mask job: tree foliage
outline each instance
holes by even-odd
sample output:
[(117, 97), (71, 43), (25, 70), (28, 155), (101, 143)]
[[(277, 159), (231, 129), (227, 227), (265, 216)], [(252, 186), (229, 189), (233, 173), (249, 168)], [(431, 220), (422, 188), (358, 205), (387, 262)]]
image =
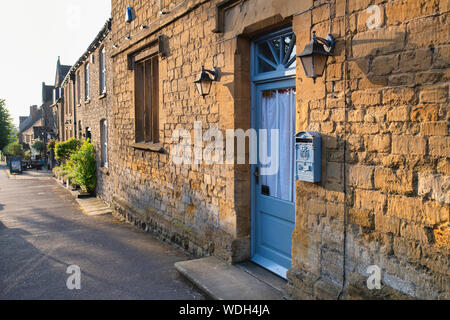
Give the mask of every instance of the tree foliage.
[(64, 163), (68, 161), (73, 153), (77, 151), (80, 147), (82, 143), (82, 141), (73, 138), (59, 143), (56, 143), (55, 148), (55, 159), (61, 163)]
[(55, 152), (56, 141), (55, 139), (51, 139), (48, 143), (47, 148), (48, 152), (52, 151)]
[(3, 154), (7, 156), (18, 157), (24, 156), (24, 152), (23, 148), (21, 144), (17, 142), (13, 142), (9, 144), (3, 149)]
[(38, 152), (42, 155), (42, 154), (45, 150), (46, 147), (45, 146), (44, 142), (40, 141), (36, 141), (32, 146), (32, 148)]
[(8, 110), (6, 106), (5, 100), (1, 99), (0, 100), (0, 150), (3, 150), (8, 144), (12, 142), (14, 134), (15, 129), (13, 124)]

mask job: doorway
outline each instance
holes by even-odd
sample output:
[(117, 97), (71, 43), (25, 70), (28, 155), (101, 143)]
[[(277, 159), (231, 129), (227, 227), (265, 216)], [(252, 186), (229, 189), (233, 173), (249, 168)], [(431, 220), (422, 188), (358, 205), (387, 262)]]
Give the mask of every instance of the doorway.
[(296, 121), (295, 56), (295, 36), (290, 29), (285, 29), (255, 40), (252, 45), (252, 127), (256, 130), (258, 137), (258, 162), (252, 165), (251, 187), (252, 191), (252, 222), (251, 226), (252, 248), (252, 261), (284, 278), (291, 265), (292, 233), (294, 229), (295, 217), (294, 141)]

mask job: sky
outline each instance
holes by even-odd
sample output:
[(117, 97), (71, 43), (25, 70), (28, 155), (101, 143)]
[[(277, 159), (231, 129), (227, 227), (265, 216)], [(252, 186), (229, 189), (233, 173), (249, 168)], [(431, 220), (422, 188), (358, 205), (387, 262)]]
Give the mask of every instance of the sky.
[(54, 86), (57, 59), (60, 55), (62, 64), (71, 65), (78, 60), (101, 29), (111, 14), (111, 0), (35, 0), (13, 1), (0, 0), (0, 99), (5, 99), (8, 108), (15, 124), (19, 123), (18, 116), (28, 116), (30, 105), (42, 105), (42, 82)]

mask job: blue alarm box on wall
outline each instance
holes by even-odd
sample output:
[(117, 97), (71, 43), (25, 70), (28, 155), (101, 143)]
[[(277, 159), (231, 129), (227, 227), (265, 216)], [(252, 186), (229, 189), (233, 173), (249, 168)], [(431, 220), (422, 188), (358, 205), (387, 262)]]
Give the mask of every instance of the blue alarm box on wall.
[(295, 140), (295, 153), (296, 157), (295, 170), (296, 180), (311, 182), (321, 182), (321, 137), (319, 133), (307, 131), (296, 133)]

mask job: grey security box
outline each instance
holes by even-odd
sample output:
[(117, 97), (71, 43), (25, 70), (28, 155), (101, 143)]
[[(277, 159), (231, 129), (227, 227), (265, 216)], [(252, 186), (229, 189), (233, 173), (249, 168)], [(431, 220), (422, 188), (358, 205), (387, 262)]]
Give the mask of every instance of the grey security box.
[(296, 159), (295, 170), (296, 180), (311, 182), (320, 182), (321, 178), (321, 136), (316, 132), (305, 131), (297, 133), (295, 137)]

